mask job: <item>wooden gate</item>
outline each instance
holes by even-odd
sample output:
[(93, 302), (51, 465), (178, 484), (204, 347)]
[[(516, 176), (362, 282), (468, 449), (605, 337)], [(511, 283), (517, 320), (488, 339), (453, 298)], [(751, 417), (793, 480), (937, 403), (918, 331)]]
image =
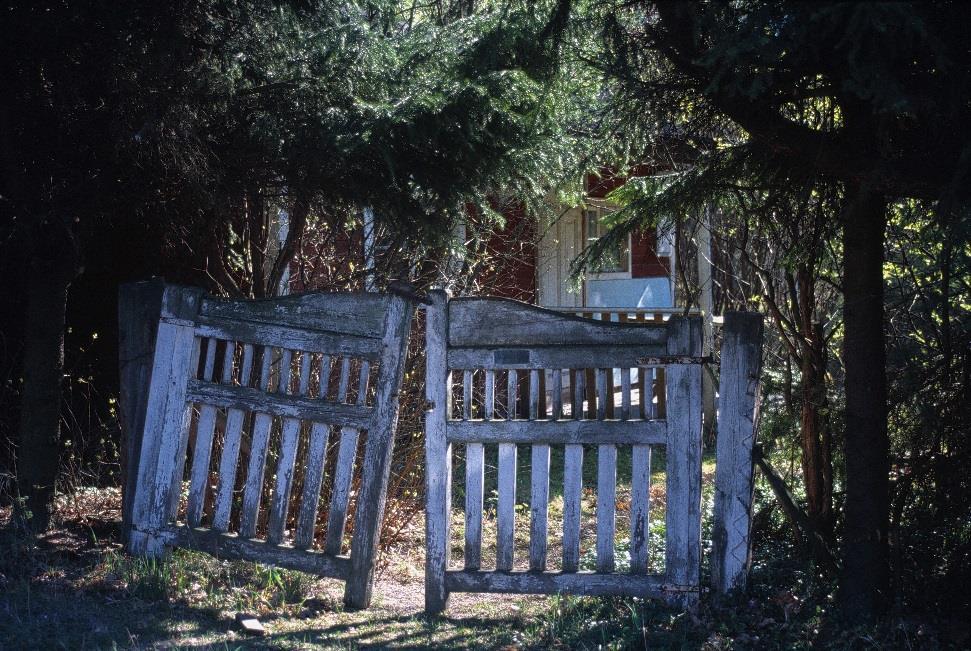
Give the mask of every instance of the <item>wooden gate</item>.
[[(374, 294), (308, 294), (276, 299), (241, 301), (206, 297), (198, 289), (164, 286), (132, 504), (129, 549), (138, 554), (159, 555), (167, 545), (199, 548), (220, 556), (260, 561), (346, 580), (345, 602), (352, 607), (366, 607), (370, 600), (375, 558), (383, 515), (404, 362), (414, 304), (408, 297)], [(354, 484), (358, 488), (349, 556), (345, 528)], [(332, 473), (325, 477), (331, 434), (339, 438)], [(318, 525), (321, 495), (329, 495), (325, 530)], [(354, 468), (361, 432), (366, 432), (361, 473)]]
[[(569, 593), (675, 597), (689, 602), (699, 594), (701, 547), (701, 322), (697, 317), (672, 317), (664, 323), (613, 323), (589, 320), (503, 299), (477, 298), (447, 300), (443, 292), (433, 292), (427, 312), (427, 397), (430, 405), (426, 417), (427, 508), (426, 611), (438, 612), (446, 608), (449, 592)], [(650, 564), (651, 453), (663, 449), (666, 490), (663, 568)], [(531, 445), (528, 563), (515, 563), (517, 445)], [(464, 457), (465, 514), (463, 568), (450, 567), (450, 529), (453, 453)], [(483, 516), (486, 451), (498, 447), (495, 567), (483, 568)], [(596, 451), (595, 508), (596, 544), (587, 570), (581, 546), (584, 453)], [(551, 449), (562, 448), (562, 554), (559, 561), (548, 559)], [(629, 547), (629, 568), (619, 572), (616, 551), (618, 450), (629, 456), (632, 480), (629, 503), (622, 505), (631, 522), (624, 545)], [(631, 369), (664, 368), (666, 403), (664, 413), (654, 413), (647, 399), (651, 388), (637, 389)], [(620, 369), (618, 405), (606, 386), (615, 369)], [(592, 368), (596, 392), (589, 398), (584, 385)], [(572, 395), (565, 396), (561, 388), (569, 376)], [(549, 400), (541, 385), (550, 384)]]

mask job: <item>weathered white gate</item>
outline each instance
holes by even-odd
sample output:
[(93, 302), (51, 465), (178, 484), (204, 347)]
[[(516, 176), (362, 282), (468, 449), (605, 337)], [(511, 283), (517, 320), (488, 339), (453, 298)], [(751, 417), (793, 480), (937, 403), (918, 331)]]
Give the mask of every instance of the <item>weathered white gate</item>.
[[(352, 607), (366, 607), (370, 600), (375, 558), (383, 515), (404, 362), (413, 309), (412, 299), (392, 294), (309, 294), (266, 300), (238, 301), (207, 297), (198, 289), (164, 286), (132, 506), (129, 548), (136, 553), (158, 555), (167, 545), (204, 549), (220, 556), (250, 559), (346, 580), (345, 602)], [(342, 553), (360, 433), (367, 432), (349, 555)], [(330, 434), (339, 436), (337, 456), (329, 486), (324, 478)], [(330, 495), (326, 534), (318, 537), (318, 508), (322, 493)]]
[[(504, 299), (476, 298), (447, 300), (443, 292), (434, 292), (427, 313), (427, 397), (431, 406), (426, 416), (427, 512), (426, 608), (430, 613), (445, 609), (450, 591), (609, 594), (695, 598), (699, 591), (701, 551), (701, 323), (697, 317), (673, 317), (662, 323), (612, 323), (579, 318)], [(663, 569), (648, 567), (651, 449), (663, 447), (666, 457), (665, 560)], [(530, 537), (527, 570), (514, 564), (517, 446), (521, 444), (531, 444)], [(584, 445), (597, 449), (595, 571), (581, 571), (581, 500)], [(631, 447), (632, 487), (630, 498), (630, 570), (617, 572), (615, 559), (617, 463), (618, 447)], [(482, 568), (484, 448), (498, 445), (497, 536), (495, 570)], [(547, 570), (551, 446), (563, 446), (563, 483), (562, 555), (557, 572)], [(453, 447), (465, 447), (465, 515), (464, 568), (449, 567)], [(643, 391), (632, 401), (631, 369), (659, 367), (666, 370), (666, 417), (653, 419)], [(620, 368), (620, 403), (608, 420), (607, 405), (615, 399), (607, 390), (607, 377)], [(596, 399), (586, 400), (584, 386), (587, 369), (595, 369)], [(551, 400), (541, 408), (540, 378), (548, 373), (552, 385)], [(561, 389), (568, 376), (573, 393), (564, 401)]]

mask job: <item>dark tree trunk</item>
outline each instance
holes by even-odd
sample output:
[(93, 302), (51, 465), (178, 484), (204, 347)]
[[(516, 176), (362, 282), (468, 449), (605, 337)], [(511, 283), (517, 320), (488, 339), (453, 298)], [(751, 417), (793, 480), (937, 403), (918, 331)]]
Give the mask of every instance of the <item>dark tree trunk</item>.
[(62, 380), (64, 368), (64, 332), (68, 289), (77, 272), (75, 251), (69, 233), (50, 233), (45, 227), (38, 236), (51, 238), (37, 242), (37, 251), (32, 257), (26, 280), (27, 305), (25, 318), (23, 368), (24, 387), (22, 396), (17, 467), (19, 491), (29, 515), (29, 527), (36, 532), (44, 532), (50, 525), (60, 458), (60, 415)]
[(887, 203), (884, 197), (859, 184), (848, 184), (843, 239), (844, 291), (844, 344), (846, 415), (846, 483), (845, 528), (842, 554), (844, 563), (840, 597), (844, 615), (853, 622), (873, 621), (882, 613), (887, 603), (889, 578), (888, 561), (888, 474), (887, 395), (883, 303), (883, 264)]

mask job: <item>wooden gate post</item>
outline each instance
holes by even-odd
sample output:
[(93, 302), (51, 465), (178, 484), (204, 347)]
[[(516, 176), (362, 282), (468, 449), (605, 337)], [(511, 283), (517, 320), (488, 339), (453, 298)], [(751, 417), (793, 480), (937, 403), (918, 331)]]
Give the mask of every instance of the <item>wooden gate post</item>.
[(349, 608), (366, 608), (371, 600), (376, 557), (378, 552), (398, 416), (399, 394), (403, 378), (414, 306), (413, 300), (395, 294), (391, 299), (385, 316), (382, 351), (374, 410), (368, 432), (362, 467), (363, 474), (355, 519), (355, 529), (351, 545), (351, 570), (346, 582), (344, 601)]
[(186, 403), (186, 391), (189, 377), (198, 361), (198, 350), (194, 345), (194, 320), (200, 305), (202, 290), (175, 286), (164, 286), (161, 304), (161, 319), (158, 326), (139, 457), (137, 481), (132, 499), (132, 519), (128, 543), (129, 549), (132, 553), (156, 556), (162, 553), (164, 541), (159, 532), (170, 512), (171, 492), (177, 480), (182, 433), (187, 431), (187, 419), (191, 412)]
[(755, 415), (761, 367), (763, 320), (761, 314), (742, 312), (727, 312), (724, 319), (720, 372), (720, 413), (718, 419), (716, 481), (714, 506), (713, 553), (711, 570), (713, 590), (722, 596), (733, 590), (744, 590), (750, 561), (750, 535), (753, 480), (753, 448), (756, 436)]
[[(667, 485), (666, 520), (667, 535), (666, 552), (667, 572), (673, 583), (685, 586), (698, 586), (700, 581), (701, 547), (700, 523), (701, 519), (701, 448), (702, 426), (702, 364), (698, 363), (667, 364), (665, 371), (666, 375), (668, 443), (666, 453), (666, 479)], [(700, 318), (694, 317), (673, 317), (669, 320), (668, 355), (675, 357), (689, 357), (700, 358), (702, 354), (702, 335)], [(695, 592), (685, 594), (685, 598), (698, 597)]]
[(118, 291), (119, 358), (119, 417), (121, 432), (122, 538), (126, 543), (132, 521), (132, 506), (138, 475), (138, 465), (148, 399), (148, 389), (152, 371), (155, 343), (165, 285), (164, 280), (157, 278), (152, 280), (122, 284)]
[(447, 608), (448, 594), (445, 584), (445, 575), (449, 558), (449, 526), (451, 511), (451, 448), (446, 439), (446, 424), (448, 404), (448, 374), (446, 358), (447, 323), (447, 295), (445, 291), (437, 290), (429, 293), (431, 303), (426, 309), (426, 398), (429, 406), (425, 416), (426, 478), (426, 556), (425, 609), (428, 614), (438, 614)]

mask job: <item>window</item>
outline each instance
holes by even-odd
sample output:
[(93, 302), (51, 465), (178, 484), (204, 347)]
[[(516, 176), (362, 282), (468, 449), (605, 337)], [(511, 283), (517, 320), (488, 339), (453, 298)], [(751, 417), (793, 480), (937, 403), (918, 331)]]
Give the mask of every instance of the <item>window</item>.
[[(629, 238), (625, 238), (625, 241), (612, 246), (605, 254), (600, 263), (591, 269), (591, 273), (600, 274), (627, 273), (630, 269), (630, 255)], [(608, 231), (605, 222), (606, 218), (613, 210), (606, 208), (591, 208), (584, 211), (585, 218), (584, 222), (586, 242), (587, 247), (591, 246)]]

